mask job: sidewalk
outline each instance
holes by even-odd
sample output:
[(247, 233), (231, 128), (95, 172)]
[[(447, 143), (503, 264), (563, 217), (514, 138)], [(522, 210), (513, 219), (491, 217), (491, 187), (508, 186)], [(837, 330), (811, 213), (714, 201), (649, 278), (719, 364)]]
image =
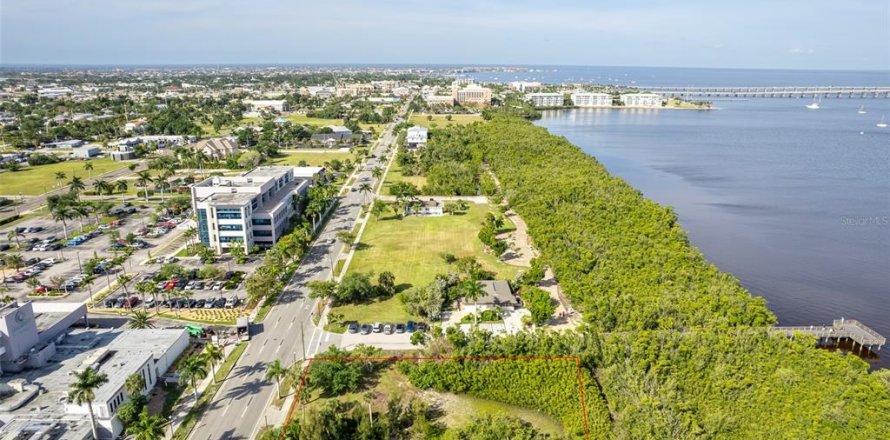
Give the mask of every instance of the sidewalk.
[[(195, 404), (195, 395), (194, 391), (190, 389), (190, 384), (186, 384), (186, 389), (181, 397), (169, 422), (169, 428), (165, 431), (164, 438), (168, 440), (172, 439), (172, 435), (182, 422), (185, 417)], [(198, 389), (197, 394), (199, 398), (205, 389), (211, 384), (214, 379), (212, 369), (208, 368), (208, 376), (203, 379), (198, 385)], [(228, 357), (237, 345), (237, 340), (223, 347), (224, 360)]]

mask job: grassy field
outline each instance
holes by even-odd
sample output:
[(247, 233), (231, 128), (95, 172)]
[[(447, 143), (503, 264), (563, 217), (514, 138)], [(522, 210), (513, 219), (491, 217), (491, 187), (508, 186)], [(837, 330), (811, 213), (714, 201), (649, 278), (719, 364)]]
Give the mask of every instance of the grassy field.
[[(434, 125), (437, 127), (444, 127), (455, 124), (459, 124), (462, 125), (484, 120), (481, 115), (473, 114), (465, 114), (451, 115), (451, 120), (446, 119), (448, 115), (437, 115), (415, 114), (410, 117), (409, 122), (414, 125), (419, 125), (429, 127)], [(428, 116), (432, 116), (432, 120), (428, 120)]]
[(355, 160), (355, 156), (347, 151), (342, 151), (338, 149), (301, 149), (294, 152), (284, 153), (286, 157), (277, 158), (272, 161), (276, 164), (285, 165), (298, 166), (300, 161), (305, 161), (310, 166), (323, 166), (324, 163), (335, 159), (342, 161), (346, 159)]
[[(488, 415), (512, 416), (528, 422), (544, 433), (557, 437), (563, 434), (562, 426), (558, 421), (541, 412), (530, 409), (466, 395), (421, 390), (413, 386), (407, 378), (394, 366), (388, 366), (379, 375), (373, 386), (355, 393), (348, 393), (335, 398), (342, 401), (354, 402), (366, 408), (368, 403), (363, 396), (369, 394), (376, 396), (372, 403), (375, 412), (386, 410), (385, 405), (391, 396), (401, 396), (403, 402), (413, 398), (425, 401), (431, 405), (437, 402), (444, 413), (432, 421), (447, 429), (458, 427), (468, 422), (474, 417), (482, 417)], [(307, 409), (322, 405), (330, 398), (321, 398), (315, 392), (307, 405)]]
[(389, 187), (398, 182), (407, 182), (412, 183), (422, 190), (427, 181), (426, 176), (404, 176), (398, 163), (394, 162), (387, 175), (384, 184), (384, 189), (383, 194), (390, 194)]
[[(15, 195), (21, 193), (25, 195), (36, 195), (53, 189), (57, 183), (55, 176), (55, 172), (64, 172), (66, 176), (64, 183), (68, 182), (75, 175), (86, 180), (89, 174), (83, 167), (86, 161), (68, 161), (59, 163), (26, 168), (16, 172), (6, 172), (0, 173), (0, 194)], [(93, 177), (115, 170), (126, 167), (128, 162), (116, 162), (108, 158), (90, 160), (94, 168), (91, 173)]]

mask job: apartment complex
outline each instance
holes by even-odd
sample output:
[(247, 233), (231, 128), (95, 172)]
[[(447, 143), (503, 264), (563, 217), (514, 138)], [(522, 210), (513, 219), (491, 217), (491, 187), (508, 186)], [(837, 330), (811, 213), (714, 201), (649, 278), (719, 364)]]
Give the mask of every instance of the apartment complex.
[(578, 107), (610, 107), (612, 104), (612, 95), (605, 93), (595, 93), (589, 92), (577, 91), (571, 94), (572, 104)]
[(620, 95), (620, 99), (623, 105), (627, 107), (633, 107), (654, 108), (662, 106), (662, 98), (660, 95), (652, 93), (632, 93), (628, 94), (624, 94)]
[(461, 86), (463, 83), (459, 81), (455, 81), (452, 85), (452, 97), (453, 101), (463, 106), (487, 106), (491, 104), (492, 90), (474, 83), (469, 83), (462, 87)]
[(564, 105), (564, 97), (562, 93), (531, 93), (526, 95), (526, 100), (530, 102), (535, 107), (558, 107)]
[(263, 166), (233, 177), (214, 176), (191, 186), (192, 207), (197, 216), (199, 240), (204, 244), (220, 253), (235, 243), (241, 243), (247, 252), (255, 244), (265, 248), (271, 247), (285, 232), (289, 221), (295, 213), (295, 197), (305, 195), (313, 180), (306, 175), (318, 176), (323, 169), (314, 167)]

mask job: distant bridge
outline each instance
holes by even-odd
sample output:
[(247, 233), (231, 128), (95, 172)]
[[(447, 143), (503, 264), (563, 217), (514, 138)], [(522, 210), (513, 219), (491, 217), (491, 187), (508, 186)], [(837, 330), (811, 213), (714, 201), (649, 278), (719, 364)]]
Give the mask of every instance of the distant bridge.
[(669, 97), (697, 98), (818, 98), (890, 98), (890, 87), (852, 87), (832, 86), (810, 87), (671, 87), (649, 86), (634, 86), (640, 90), (658, 94)]
[(820, 343), (827, 343), (834, 339), (839, 345), (842, 339), (848, 339), (852, 341), (854, 351), (858, 343), (860, 353), (863, 347), (871, 351), (875, 346), (879, 351), (886, 342), (886, 338), (876, 332), (867, 326), (856, 320), (847, 320), (843, 319), (838, 320), (834, 320), (832, 326), (805, 326), (773, 327), (772, 331), (783, 333), (787, 336), (792, 337), (797, 332), (806, 333), (814, 336), (818, 338)]

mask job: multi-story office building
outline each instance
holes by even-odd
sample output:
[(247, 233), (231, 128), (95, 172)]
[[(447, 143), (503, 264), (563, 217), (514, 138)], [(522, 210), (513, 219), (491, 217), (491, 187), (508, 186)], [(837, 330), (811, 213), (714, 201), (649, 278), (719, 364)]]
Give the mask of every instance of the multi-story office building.
[(564, 97), (562, 93), (531, 93), (526, 95), (526, 99), (535, 107), (559, 107), (564, 105)]
[(605, 93), (596, 93), (577, 91), (571, 94), (572, 104), (578, 107), (610, 107), (612, 104), (612, 95)]
[(491, 89), (472, 83), (470, 83), (461, 88), (460, 85), (464, 83), (456, 80), (452, 85), (452, 97), (454, 101), (463, 106), (488, 106), (491, 102), (492, 93)]
[(305, 195), (313, 180), (306, 175), (318, 176), (323, 170), (319, 167), (263, 166), (234, 177), (213, 176), (192, 186), (191, 190), (192, 204), (197, 217), (199, 238), (201, 242), (220, 253), (235, 243), (241, 243), (247, 252), (255, 244), (266, 248), (270, 247), (284, 234), (290, 219), (295, 213), (295, 197)]
[(662, 98), (660, 95), (652, 93), (631, 93), (629, 94), (621, 94), (620, 99), (624, 106), (629, 107), (638, 107), (653, 108), (662, 106)]

